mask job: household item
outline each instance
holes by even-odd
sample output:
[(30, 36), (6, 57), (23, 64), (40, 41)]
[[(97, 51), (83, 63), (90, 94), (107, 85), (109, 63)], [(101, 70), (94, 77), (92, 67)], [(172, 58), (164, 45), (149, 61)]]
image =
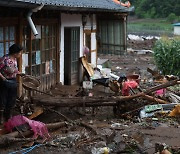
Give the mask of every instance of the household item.
[(23, 88), (29, 91), (35, 91), (48, 95), (53, 96), (53, 95), (43, 91), (37, 89), (40, 87), (41, 83), (41, 81), (37, 78), (33, 76), (27, 75), (26, 75), (22, 77), (22, 84)]

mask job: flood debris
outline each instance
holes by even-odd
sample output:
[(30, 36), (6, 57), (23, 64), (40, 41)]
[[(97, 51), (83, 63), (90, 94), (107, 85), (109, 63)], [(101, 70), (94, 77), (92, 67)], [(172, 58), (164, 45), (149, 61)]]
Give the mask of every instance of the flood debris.
[[(0, 145), (1, 147), (9, 145), (12, 143), (14, 143), (14, 141), (19, 142), (35, 141), (37, 139), (37, 135), (36, 138), (23, 138), (24, 137), (28, 136), (33, 134), (33, 131), (29, 129), (24, 132), (22, 130), (20, 134), (19, 131), (14, 131), (10, 133), (9, 134), (6, 130), (5, 132), (6, 134), (0, 136)], [(66, 127), (64, 126), (68, 125), (64, 122), (57, 122), (59, 123), (54, 123), (46, 124), (46, 126), (48, 130), (55, 129), (62, 127)], [(22, 136), (23, 133), (23, 137)]]
[(164, 143), (159, 143), (159, 142), (155, 144), (155, 151), (156, 153), (165, 154), (170, 154), (172, 153), (168, 150), (169, 148), (169, 146), (168, 145)]
[[(51, 123), (44, 122), (51, 137), (45, 141), (40, 138), (32, 138), (33, 132), (27, 127), (17, 127), (10, 133), (1, 130), (0, 143), (2, 147), (6, 145), (10, 146), (14, 142), (18, 143), (22, 142), (21, 146), (33, 147), (39, 143), (43, 143), (41, 148), (45, 151), (55, 149), (53, 152), (58, 153), (66, 153), (71, 152), (78, 153), (90, 153), (94, 154), (107, 153), (167, 153), (167, 154), (180, 151), (180, 141), (178, 137), (179, 133), (179, 124), (180, 106), (179, 108), (180, 99), (176, 89), (174, 87), (179, 85), (180, 82), (178, 77), (171, 76), (162, 76), (159, 72), (149, 68), (149, 76), (145, 81), (141, 73), (130, 73), (126, 75), (125, 73), (119, 74), (112, 69), (108, 59), (100, 59), (97, 68), (87, 63), (86, 59), (82, 57), (82, 63), (86, 73), (86, 77), (83, 81), (81, 86), (72, 87), (64, 86), (59, 84), (46, 94), (37, 95), (27, 99), (21, 98), (17, 106), (20, 110), (22, 115), (26, 116), (30, 119), (39, 119), (40, 122), (50, 119)], [(123, 67), (116, 66), (116, 71), (122, 71)], [(38, 153), (38, 149), (34, 149), (34, 153)], [(84, 114), (76, 114), (82, 112)], [(171, 133), (174, 130), (175, 134)], [(157, 143), (159, 140), (163, 141)]]
[[(140, 117), (143, 118), (147, 117), (151, 117), (158, 113), (161, 114), (165, 114), (165, 113), (167, 114), (171, 112), (177, 104), (175, 103), (171, 103), (169, 104), (160, 104), (148, 105), (143, 108), (140, 112)], [(169, 116), (171, 115), (172, 117), (175, 113), (174, 111), (174, 114), (170, 114)], [(176, 114), (178, 114), (177, 112)]]
[(173, 110), (170, 112), (169, 116), (178, 117), (180, 117), (180, 104), (176, 104), (178, 105), (174, 106)]

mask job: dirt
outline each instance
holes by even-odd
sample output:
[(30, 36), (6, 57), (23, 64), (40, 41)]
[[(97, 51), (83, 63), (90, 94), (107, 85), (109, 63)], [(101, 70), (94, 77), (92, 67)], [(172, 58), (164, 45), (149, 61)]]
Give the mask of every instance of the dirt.
[(145, 37), (141, 38), (145, 40), (130, 40), (130, 38), (127, 42), (127, 45), (128, 47), (133, 49), (136, 50), (136, 49), (141, 50), (152, 50), (152, 47), (153, 49), (155, 42), (158, 40), (156, 38), (148, 39)]
[[(112, 153), (118, 154), (119, 153), (146, 153), (150, 154), (155, 153), (155, 143), (165, 143), (175, 153), (180, 152), (180, 123), (179, 118), (169, 118), (166, 114), (160, 115), (156, 115), (154, 119), (151, 117), (143, 119), (140, 119), (139, 114), (141, 107), (150, 102), (141, 99), (137, 99), (132, 101), (122, 103), (122, 109), (115, 114), (115, 108), (111, 107), (98, 107), (94, 108), (90, 107), (72, 108), (52, 108), (58, 111), (73, 121), (75, 124), (67, 123), (67, 127), (61, 128), (50, 133), (51, 137), (45, 144), (38, 143), (38, 146), (31, 149), (26, 153), (54, 153), (63, 154), (65, 153), (70, 154), (74, 153), (83, 154), (100, 154), (100, 150), (102, 150), (104, 154), (108, 149)], [(113, 73), (119, 76), (123, 74), (129, 75), (130, 74), (139, 74), (141, 77), (140, 87), (148, 87), (152, 86), (152, 82), (147, 82), (153, 78), (147, 71), (147, 67), (152, 68), (156, 68), (151, 53), (141, 54), (143, 55), (133, 52), (126, 53), (128, 54), (118, 56), (108, 55), (99, 55), (99, 58), (104, 59), (109, 59), (111, 69)], [(76, 96), (81, 89), (81, 86), (66, 86), (58, 85), (50, 91), (52, 94), (70, 98)], [(94, 90), (86, 91), (81, 95), (89, 95), (89, 93), (94, 96), (99, 96), (106, 97), (116, 95), (110, 89), (101, 85), (95, 85), (93, 89)], [(47, 123), (60, 121), (64, 121), (64, 118), (56, 113), (45, 110), (43, 114), (34, 119)], [(18, 144), (18, 143), (1, 148), (1, 154), (6, 153), (13, 152), (17, 150), (22, 150), (22, 143)], [(142, 41), (141, 46), (137, 42), (136, 47), (143, 49), (144, 43)], [(91, 127), (88, 128), (79, 124), (81, 121)], [(128, 111), (133, 111), (127, 114)], [(134, 111), (133, 110), (133, 109), (139, 109)]]

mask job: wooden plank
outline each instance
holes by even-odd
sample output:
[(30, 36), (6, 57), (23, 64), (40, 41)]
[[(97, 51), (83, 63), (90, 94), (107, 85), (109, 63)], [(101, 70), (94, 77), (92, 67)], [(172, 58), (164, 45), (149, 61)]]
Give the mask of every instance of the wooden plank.
[[(16, 36), (17, 42), (18, 44), (22, 44), (23, 38), (22, 39), (23, 35), (23, 31), (22, 18), (23, 16), (22, 11), (19, 17), (18, 23), (17, 32), (18, 35)], [(23, 87), (22, 89), (22, 81), (20, 76), (18, 76), (18, 83), (19, 81), (18, 90), (18, 97), (20, 97), (21, 96), (23, 92), (22, 91)], [(18, 68), (21, 73), (22, 71), (22, 54), (21, 56), (18, 60)]]
[(19, 18), (17, 17), (0, 17), (0, 22), (1, 20), (0, 25), (1, 26), (5, 26), (14, 25), (18, 25), (19, 21)]

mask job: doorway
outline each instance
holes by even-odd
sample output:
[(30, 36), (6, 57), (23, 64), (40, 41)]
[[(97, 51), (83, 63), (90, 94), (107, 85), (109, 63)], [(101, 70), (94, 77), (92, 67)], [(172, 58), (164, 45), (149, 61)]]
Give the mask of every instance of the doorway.
[(71, 85), (78, 84), (79, 82), (79, 66), (80, 42), (80, 28), (78, 27), (65, 27), (64, 30), (64, 84), (67, 85)]

